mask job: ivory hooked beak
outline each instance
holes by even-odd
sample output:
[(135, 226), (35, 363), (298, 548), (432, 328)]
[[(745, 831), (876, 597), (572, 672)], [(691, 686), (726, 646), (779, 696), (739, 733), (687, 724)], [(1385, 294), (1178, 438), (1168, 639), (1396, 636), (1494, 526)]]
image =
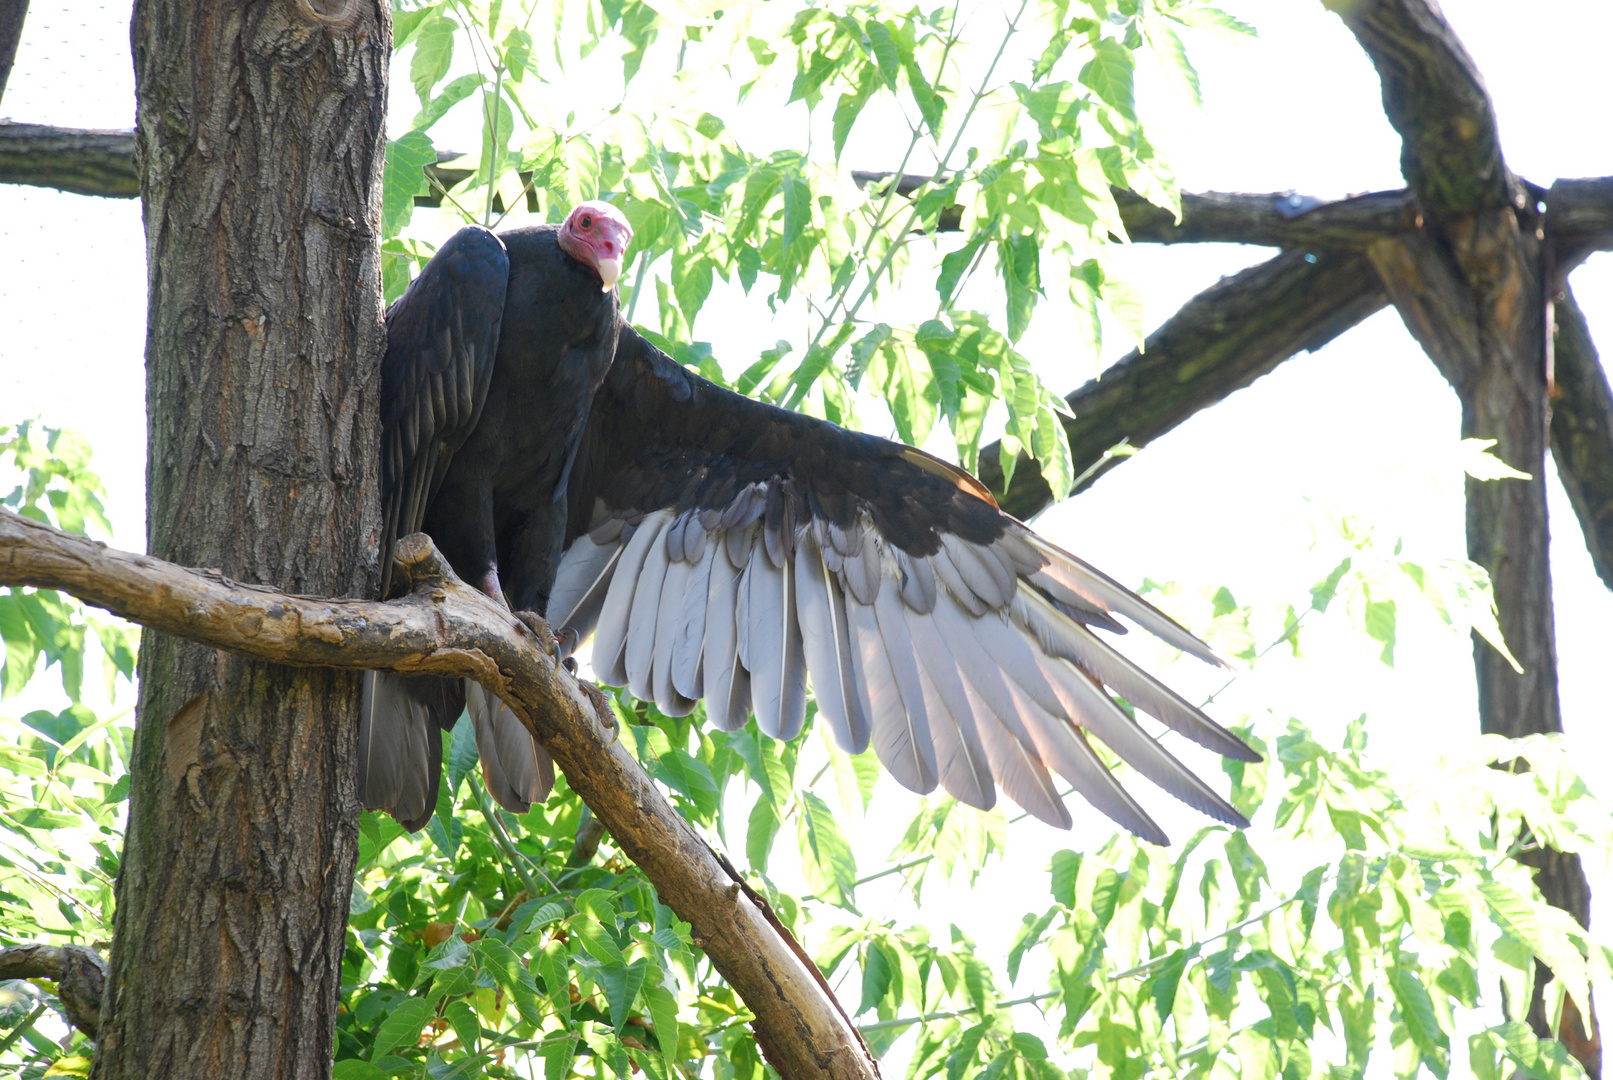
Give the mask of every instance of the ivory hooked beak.
[(608, 292), (613, 288), (620, 276), (621, 270), (621, 260), (617, 258), (607, 258), (597, 259), (597, 267), (602, 283), (602, 291)]

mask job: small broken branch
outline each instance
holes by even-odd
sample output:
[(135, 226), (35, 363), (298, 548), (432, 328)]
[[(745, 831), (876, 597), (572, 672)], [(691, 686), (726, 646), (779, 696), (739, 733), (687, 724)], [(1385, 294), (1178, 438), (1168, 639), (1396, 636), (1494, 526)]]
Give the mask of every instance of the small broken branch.
[(214, 572), (187, 569), (155, 558), (119, 551), (0, 509), (0, 585), (58, 589), (156, 630), (271, 663), (474, 678), (503, 698), (549, 751), (615, 841), (652, 881), (663, 901), (691, 925), (693, 939), (755, 1015), (753, 1029), (768, 1061), (786, 1078), (829, 1076), (867, 1080), (879, 1074), (858, 1033), (808, 962), (644, 773), (577, 682), (511, 613), (457, 579), (425, 535), (407, 536), (397, 544), (398, 574), (412, 591), (392, 603), (300, 597), (231, 581)]
[(40, 943), (0, 948), (0, 981), (19, 979), (27, 980), (42, 979), (56, 983), (57, 995), (71, 1024), (93, 1040), (97, 1038), (101, 1000), (104, 991), (107, 972), (106, 962), (95, 950), (79, 945), (52, 946)]

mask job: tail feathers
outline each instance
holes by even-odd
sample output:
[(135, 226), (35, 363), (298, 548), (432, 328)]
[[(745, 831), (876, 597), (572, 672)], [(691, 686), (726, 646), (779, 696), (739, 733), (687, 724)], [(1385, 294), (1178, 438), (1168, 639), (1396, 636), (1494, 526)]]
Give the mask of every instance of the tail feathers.
[(364, 680), (359, 742), (358, 789), (364, 808), (385, 810), (411, 831), (417, 831), (427, 823), (434, 812), (440, 779), (442, 750), (440, 730), (451, 727), (464, 705), (459, 682), (431, 677), (407, 677), (388, 672), (366, 672)]
[(533, 738), (528, 730), (503, 701), (477, 683), (466, 680), (465, 692), (475, 733), (484, 781), (489, 792), (500, 806), (514, 813), (524, 813), (547, 797), (554, 784), (554, 769), (551, 757)]

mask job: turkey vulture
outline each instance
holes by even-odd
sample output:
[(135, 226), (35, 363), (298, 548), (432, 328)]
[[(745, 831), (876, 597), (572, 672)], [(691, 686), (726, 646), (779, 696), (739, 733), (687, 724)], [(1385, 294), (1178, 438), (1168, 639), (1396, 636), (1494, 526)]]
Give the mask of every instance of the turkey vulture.
[[(595, 674), (678, 716), (704, 698), (711, 723), (734, 731), (753, 713), (762, 732), (786, 740), (802, 730), (809, 679), (823, 720), (850, 754), (870, 746), (897, 781), (919, 793), (941, 788), (972, 807), (991, 808), (998, 787), (1034, 816), (1062, 828), (1073, 823), (1051, 776), (1055, 772), (1097, 808), (1144, 840), (1169, 841), (1088, 744), (1089, 733), (1170, 794), (1220, 821), (1242, 827), (1246, 819), (1151, 737), (1103, 687), (1198, 743), (1236, 760), (1259, 760), (1248, 746), (1116, 651), (1099, 632), (1125, 633), (1118, 615), (1206, 662), (1221, 663), (1205, 644), (1137, 595), (1000, 511), (986, 488), (965, 472), (916, 449), (743, 397), (697, 376), (654, 347), (619, 316), (613, 284), (630, 230), (617, 210), (596, 201), (577, 206), (564, 224), (494, 233), (468, 226), (446, 242), (388, 314), (388, 349), (382, 366), (384, 547), (414, 530), (428, 533), (462, 578), (593, 643)], [(508, 708), (477, 685), (378, 673), (367, 684), (361, 743), (361, 792), (366, 806), (386, 809), (413, 830), (431, 817), (440, 770), (441, 737), (468, 698), (489, 791), (517, 813), (548, 794), (553, 765)]]

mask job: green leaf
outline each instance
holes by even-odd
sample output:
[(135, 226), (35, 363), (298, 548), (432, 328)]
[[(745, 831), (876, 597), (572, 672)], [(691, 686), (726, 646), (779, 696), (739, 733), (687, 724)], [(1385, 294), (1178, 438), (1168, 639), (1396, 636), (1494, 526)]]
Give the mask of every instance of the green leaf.
[(1082, 861), (1082, 854), (1063, 848), (1051, 856), (1051, 889), (1054, 900), (1065, 907), (1072, 908), (1076, 906), (1076, 886)]
[(474, 94), (484, 83), (483, 75), (477, 74), (467, 74), (453, 80), (424, 106), (411, 123), (410, 131), (425, 131), (434, 125), (455, 105)]
[(891, 92), (896, 90), (902, 62), (901, 55), (890, 26), (886, 23), (870, 19), (866, 24), (866, 31), (872, 51), (876, 60), (878, 77)]
[(649, 962), (641, 958), (630, 964), (605, 964), (595, 977), (606, 995), (613, 1027), (621, 1034), (629, 1016), (632, 1005), (645, 980)]
[(448, 789), (451, 796), (457, 797), (462, 780), (477, 767), (479, 757), (476, 742), (475, 726), (466, 713), (462, 712), (450, 733), (450, 743), (447, 759), (447, 773)]
[(1107, 38), (1101, 38), (1093, 44), (1093, 56), (1080, 72), (1079, 81), (1091, 89), (1104, 101), (1129, 121), (1136, 122), (1134, 82), (1135, 60), (1133, 53), (1120, 42)]
[(1387, 666), (1394, 667), (1394, 655), (1396, 624), (1396, 605), (1392, 599), (1378, 601), (1370, 601), (1366, 604), (1364, 621), (1366, 630), (1369, 636), (1383, 645), (1379, 659)]
[(372, 1062), (398, 1048), (411, 1048), (417, 1044), (424, 1028), (434, 1015), (434, 1011), (424, 999), (409, 997), (402, 1000), (389, 1014), (379, 1027), (371, 1051)]
[(1007, 238), (1000, 246), (1000, 264), (1007, 296), (1007, 320), (1009, 340), (1017, 342), (1028, 327), (1036, 304), (1042, 293), (1040, 273), (1040, 246), (1036, 237), (1026, 234), (1016, 234)]
[(664, 1058), (670, 1063), (677, 1059), (680, 1040), (680, 1025), (678, 1019), (678, 1003), (673, 993), (664, 986), (646, 984), (640, 993), (649, 1011), (657, 1043)]
[(878, 85), (878, 76), (873, 68), (867, 68), (853, 90), (843, 93), (838, 100), (832, 119), (832, 136), (835, 158), (839, 159), (850, 131)]
[(799, 792), (798, 841), (803, 859), (803, 872), (817, 895), (828, 902), (851, 910), (856, 876), (856, 866), (848, 839), (826, 804), (812, 792)]
[(893, 975), (893, 966), (884, 948), (878, 943), (870, 943), (865, 953), (862, 968), (861, 1000), (853, 1015), (859, 1015), (875, 1007), (884, 999), (890, 988)]
[(780, 829), (780, 823), (770, 802), (765, 799), (758, 799), (753, 805), (748, 819), (745, 846), (748, 863), (753, 870), (765, 873), (773, 843)]
[(389, 1074), (371, 1063), (360, 1059), (349, 1058), (334, 1062), (332, 1074), (333, 1080), (388, 1080)]
[(433, 88), (447, 74), (452, 62), (455, 36), (458, 29), (457, 24), (449, 18), (437, 16), (422, 23), (415, 33), (415, 53), (411, 61), (410, 78), (423, 107), (427, 107), (431, 101)]
[(668, 787), (689, 799), (699, 814), (708, 819), (716, 814), (719, 789), (708, 767), (684, 751), (673, 748), (657, 757), (649, 765), (650, 774), (665, 783)]
[(1168, 958), (1153, 971), (1144, 986), (1143, 992), (1154, 1004), (1156, 1013), (1162, 1022), (1172, 1014), (1180, 981), (1188, 965), (1200, 952), (1196, 945), (1188, 949), (1178, 949), (1169, 954)]
[(411, 220), (415, 196), (427, 194), (428, 186), (424, 172), (425, 166), (436, 161), (436, 152), (430, 137), (421, 131), (412, 131), (388, 143), (382, 195), (382, 227), (384, 237), (397, 236)]

